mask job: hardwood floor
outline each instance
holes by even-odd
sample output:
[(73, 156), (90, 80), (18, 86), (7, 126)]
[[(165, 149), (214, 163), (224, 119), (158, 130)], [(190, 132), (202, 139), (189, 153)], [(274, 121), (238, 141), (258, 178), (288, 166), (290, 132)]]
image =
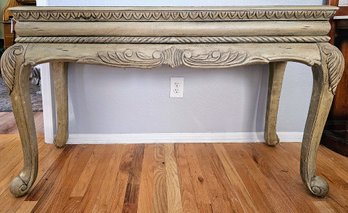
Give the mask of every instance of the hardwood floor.
[[(42, 134), (39, 134), (39, 161), (40, 167), (37, 181), (29, 194), (22, 198), (15, 198), (9, 193), (8, 184), (22, 167), (22, 155), (19, 138), (16, 134), (0, 134), (0, 212), (161, 212), (298, 212), (348, 212), (348, 158), (337, 154), (321, 146), (318, 155), (318, 173), (324, 176), (330, 184), (330, 192), (326, 198), (316, 198), (310, 195), (302, 184), (299, 172), (300, 143), (282, 143), (274, 148), (258, 143), (218, 144), (171, 144), (87, 145), (69, 145), (62, 149), (58, 149), (51, 145), (44, 143)], [(11, 127), (9, 132), (16, 131)], [(1, 119), (5, 114), (0, 114)]]

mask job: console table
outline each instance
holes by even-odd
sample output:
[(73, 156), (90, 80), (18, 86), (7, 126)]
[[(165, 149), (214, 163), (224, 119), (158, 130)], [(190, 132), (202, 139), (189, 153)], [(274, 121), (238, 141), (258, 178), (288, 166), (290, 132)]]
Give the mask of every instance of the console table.
[(279, 142), (276, 132), (276, 124), (279, 99), (283, 76), (287, 61), (294, 61), (313, 67), (313, 91), (302, 144), (300, 172), (304, 184), (313, 195), (324, 196), (328, 193), (328, 184), (324, 179), (316, 175), (316, 155), (321, 136), (337, 85), (342, 75), (344, 64), (342, 55), (337, 48), (328, 43), (329, 39), (327, 35), (330, 29), (329, 19), (333, 16), (337, 8), (329, 6), (305, 6), (303, 7), (107, 7), (19, 7), (10, 9), (17, 23), (16, 28), (17, 35), (16, 44), (7, 49), (1, 60), (2, 75), (9, 90), (23, 148), (24, 160), (24, 167), (17, 177), (13, 179), (9, 190), (16, 196), (23, 196), (28, 192), (36, 179), (38, 168), (38, 149), (28, 87), (30, 68), (37, 64), (50, 62), (54, 77), (54, 82), (57, 116), (57, 131), (54, 144), (58, 147), (62, 147), (66, 144), (68, 136), (67, 71), (67, 62), (96, 64), (127, 68), (132, 67), (148, 69), (164, 65), (172, 67), (185, 66), (195, 68), (227, 68), (252, 64), (269, 64), (269, 84), (266, 116), (265, 121), (265, 142), (272, 147)]

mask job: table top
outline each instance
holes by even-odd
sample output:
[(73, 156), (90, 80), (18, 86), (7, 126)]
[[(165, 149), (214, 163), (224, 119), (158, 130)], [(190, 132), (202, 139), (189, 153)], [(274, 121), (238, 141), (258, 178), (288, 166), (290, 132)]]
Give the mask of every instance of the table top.
[(219, 6), (209, 7), (205, 6), (199, 7), (192, 6), (188, 7), (173, 7), (169, 6), (153, 7), (77, 7), (43, 7), (30, 6), (26, 7), (15, 7), (10, 9), (14, 16), (18, 21), (80, 21), (128, 21), (187, 21), (227, 21), (250, 20), (329, 20), (335, 13), (338, 7), (330, 6), (249, 6), (245, 7), (235, 6)]
[(10, 9), (17, 23), (16, 28), (17, 37), (16, 42), (29, 43), (227, 43), (278, 42), (327, 42), (329, 38), (327, 35), (330, 29), (329, 19), (334, 15), (338, 7), (328, 6), (278, 6), (220, 7), (171, 7), (166, 7), (16, 7)]

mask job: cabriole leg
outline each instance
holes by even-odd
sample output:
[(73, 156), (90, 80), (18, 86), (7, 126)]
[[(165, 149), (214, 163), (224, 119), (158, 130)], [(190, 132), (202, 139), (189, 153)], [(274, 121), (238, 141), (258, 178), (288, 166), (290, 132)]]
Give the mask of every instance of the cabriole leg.
[(9, 89), (12, 103), (13, 111), (17, 125), (22, 145), (24, 160), (24, 168), (20, 171), (19, 175), (14, 178), (11, 183), (10, 188), (11, 191), (14, 196), (19, 197), (25, 195), (29, 190), (33, 184), (37, 176), (38, 168), (38, 151), (36, 134), (34, 120), (32, 111), (31, 100), (29, 92), (29, 78), (31, 67), (23, 64), (24, 58), (25, 47), (21, 45), (15, 45), (6, 50), (1, 60), (1, 68), (5, 83)]
[(58, 147), (63, 147), (66, 143), (68, 139), (68, 94), (67, 67), (67, 63), (61, 62), (54, 62), (50, 63), (53, 74), (54, 88), (55, 100), (57, 116), (57, 131), (54, 140), (54, 144)]
[(312, 194), (321, 197), (325, 196), (328, 193), (329, 187), (327, 183), (323, 178), (316, 175), (316, 162), (317, 152), (323, 130), (331, 105), (336, 88), (343, 72), (343, 58), (340, 52), (334, 47), (328, 44), (320, 44), (319, 47), (321, 55), (322, 66), (313, 66), (313, 88), (309, 112), (305, 127), (304, 136), (301, 149), (301, 156), (300, 169), (302, 180)]
[(278, 109), (281, 90), (284, 74), (286, 66), (286, 62), (274, 62), (269, 64), (269, 77), (268, 90), (267, 105), (265, 126), (264, 135), (265, 141), (267, 145), (274, 146), (279, 143), (279, 139), (276, 132), (276, 128)]

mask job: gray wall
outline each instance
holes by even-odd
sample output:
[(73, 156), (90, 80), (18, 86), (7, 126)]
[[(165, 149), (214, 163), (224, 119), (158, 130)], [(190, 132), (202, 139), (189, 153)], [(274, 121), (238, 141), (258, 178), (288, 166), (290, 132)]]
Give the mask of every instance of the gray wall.
[[(268, 69), (266, 65), (259, 65), (228, 69), (216, 70), (206, 70), (182, 68), (174, 69), (165, 66), (151, 70), (127, 69), (119, 69), (101, 66), (69, 64), (70, 133), (145, 133), (208, 132), (247, 132), (262, 131), (264, 124), (264, 119), (267, 89)], [(311, 69), (303, 64), (289, 63), (287, 69), (281, 99), (278, 130), (284, 132), (302, 132), (308, 109), (312, 84)], [(256, 0), (238, 1), (234, 0), (206, 1), (182, 0), (164, 4), (162, 0), (113, 1), (109, 0), (89, 1), (65, 0), (49, 0), (47, 5), (179, 5), (289, 5), (289, 1), (281, 0), (264, 1)], [(170, 77), (179, 77), (185, 77), (185, 84), (184, 99), (169, 99)], [(293, 0), (290, 5), (322, 5), (322, 0)]]

